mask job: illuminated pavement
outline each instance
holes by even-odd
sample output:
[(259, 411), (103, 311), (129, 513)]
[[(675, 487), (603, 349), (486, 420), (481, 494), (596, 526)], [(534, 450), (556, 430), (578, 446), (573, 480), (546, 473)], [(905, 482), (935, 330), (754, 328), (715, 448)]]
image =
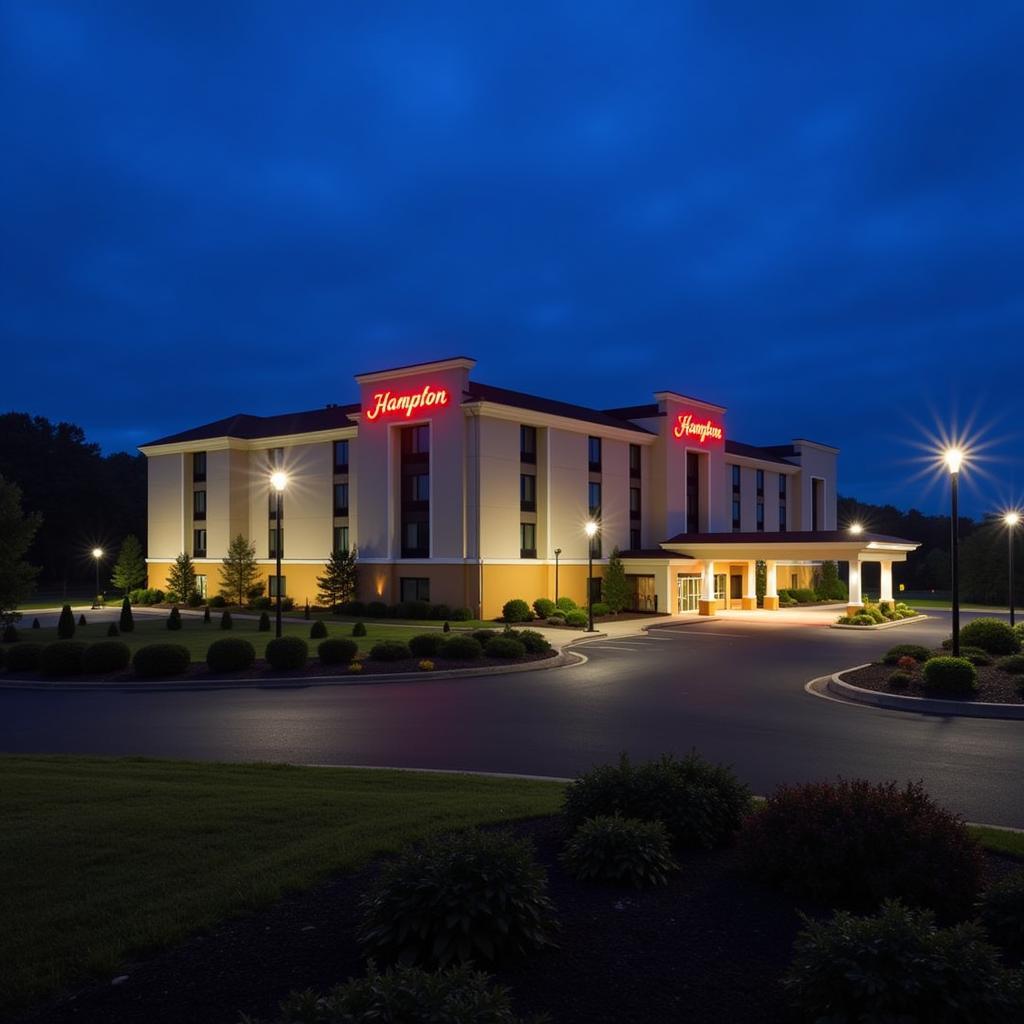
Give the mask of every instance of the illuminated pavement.
[(528, 773), (565, 776), (626, 750), (638, 758), (695, 747), (708, 756), (731, 763), (756, 792), (767, 792), (780, 782), (856, 775), (874, 778), (921, 779), (937, 799), (973, 820), (1024, 827), (1024, 807), (1019, 788), (1024, 722), (940, 718), (842, 705), (804, 693), (805, 682), (835, 669), (869, 661), (897, 641), (936, 644), (948, 631), (948, 614), (939, 612), (927, 622), (863, 635), (798, 624), (768, 626), (732, 619), (681, 624), (643, 637), (618, 637), (585, 645), (587, 665), (517, 675), (336, 687), (153, 693), (57, 693), (0, 691), (0, 749), (10, 752), (68, 752), (212, 759), (384, 765)]

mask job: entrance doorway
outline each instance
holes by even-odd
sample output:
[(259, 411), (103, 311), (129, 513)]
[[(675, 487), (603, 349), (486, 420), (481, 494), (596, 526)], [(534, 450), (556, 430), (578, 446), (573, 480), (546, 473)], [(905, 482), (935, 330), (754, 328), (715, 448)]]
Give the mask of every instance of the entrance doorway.
[(698, 574), (679, 574), (677, 578), (678, 596), (678, 611), (683, 612), (698, 612), (702, 581), (702, 577)]

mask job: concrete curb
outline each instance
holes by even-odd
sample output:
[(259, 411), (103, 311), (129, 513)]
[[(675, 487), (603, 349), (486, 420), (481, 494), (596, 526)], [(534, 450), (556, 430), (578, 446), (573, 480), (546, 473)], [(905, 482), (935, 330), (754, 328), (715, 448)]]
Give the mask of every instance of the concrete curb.
[(1010, 720), (1024, 720), (1024, 705), (970, 701), (959, 701), (895, 695), (865, 689), (846, 682), (840, 677), (844, 674), (867, 666), (861, 665), (846, 669), (829, 677), (825, 688), (832, 694), (844, 700), (888, 710), (956, 717), (967, 717)]
[(362, 686), (406, 682), (413, 680), (428, 682), (456, 678), (494, 676), (569, 667), (577, 667), (587, 662), (586, 655), (564, 649), (552, 658), (541, 661), (503, 666), (490, 666), (434, 672), (383, 673), (367, 676), (358, 675), (298, 677), (273, 679), (220, 680), (179, 682), (165, 681), (108, 683), (30, 680), (0, 680), (0, 690), (56, 692), (117, 692), (134, 693), (157, 692), (183, 692), (250, 689), (255, 690), (301, 689), (325, 686)]
[(876, 623), (870, 626), (834, 623), (829, 624), (829, 628), (845, 630), (868, 631), (885, 630), (922, 621), (930, 617), (925, 614), (921, 614), (913, 617), (879, 624)]

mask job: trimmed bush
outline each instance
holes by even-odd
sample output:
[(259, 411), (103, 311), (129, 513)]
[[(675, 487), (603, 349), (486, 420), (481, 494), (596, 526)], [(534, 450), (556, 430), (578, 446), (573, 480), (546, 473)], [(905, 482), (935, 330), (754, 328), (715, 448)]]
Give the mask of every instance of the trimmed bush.
[(364, 623), (360, 622), (356, 622), (353, 626), (351, 635), (354, 637), (365, 637), (367, 634), (367, 629)]
[(919, 662), (914, 658), (906, 655), (899, 658), (897, 664), (898, 668), (907, 673), (913, 674), (919, 666)]
[(270, 666), (276, 670), (284, 670), (300, 668), (306, 664), (308, 657), (308, 645), (304, 639), (294, 636), (284, 636), (270, 640), (267, 644), (264, 658)]
[(355, 658), (358, 650), (358, 646), (355, 641), (347, 638), (329, 638), (319, 644), (317, 650), (319, 660), (323, 664), (347, 664)]
[(447, 634), (451, 632), (451, 627), (449, 621), (446, 620), (443, 625), (443, 633)]
[(8, 624), (3, 631), (2, 642), (6, 644), (15, 643), (19, 641), (20, 637), (18, 629), (12, 624)]
[(78, 620), (78, 625), (83, 627), (87, 625), (87, 621), (84, 613), (81, 613)]
[(389, 640), (376, 643), (372, 648), (369, 655), (372, 660), (386, 662), (394, 662), (411, 658), (412, 654), (409, 645), (400, 641)]
[(32, 622), (31, 629), (41, 629), (41, 624), (38, 617), (34, 617)]
[(577, 608), (576, 602), (571, 597), (563, 595), (558, 598), (556, 602), (556, 608), (564, 612), (568, 612)]
[(328, 633), (326, 625), (322, 620), (317, 620), (311, 625), (309, 635), (310, 639), (323, 639), (327, 637)]
[(909, 783), (902, 789), (894, 782), (876, 784), (860, 779), (780, 787), (746, 823), (740, 838), (741, 860), (750, 874), (801, 897), (811, 898), (826, 906), (872, 912), (886, 899), (899, 898), (911, 905), (932, 908), (945, 918), (954, 919), (970, 911), (981, 880), (982, 853), (961, 819), (932, 802), (919, 783)]
[(267, 596), (261, 595), (251, 599), (250, 604), (250, 608), (253, 610), (268, 610), (273, 607), (273, 601)]
[(974, 665), (967, 659), (945, 656), (933, 657), (924, 664), (923, 673), (926, 688), (936, 694), (954, 696), (969, 695), (975, 692), (977, 675)]
[(224, 608), (226, 605), (226, 599), (221, 595), (214, 595), (208, 599), (208, 606), (212, 608)]
[(522, 643), (527, 653), (534, 654), (545, 653), (551, 650), (551, 644), (543, 635), (533, 630), (521, 630), (517, 639)]
[(587, 612), (582, 609), (574, 609), (567, 612), (565, 616), (565, 625), (574, 628), (586, 628), (589, 623), (589, 618)]
[(549, 625), (556, 626), (565, 626), (565, 614), (558, 612), (556, 612), (547, 618), (547, 622)]
[(527, 622), (532, 620), (532, 614), (529, 606), (524, 599), (513, 599), (506, 602), (503, 607), (502, 614), (502, 620), (507, 623)]
[(610, 614), (610, 608), (608, 604), (602, 601), (598, 601), (593, 604), (593, 615), (596, 617), (606, 616)]
[(566, 789), (564, 811), (567, 827), (573, 831), (589, 818), (610, 815), (664, 822), (674, 847), (711, 849), (727, 844), (739, 829), (752, 804), (751, 793), (728, 768), (710, 763), (694, 751), (681, 759), (667, 753), (657, 760), (634, 766), (624, 753), (617, 764), (599, 766), (577, 777)]
[(260, 615), (258, 622), (257, 629), (258, 632), (269, 632), (271, 627), (270, 617), (268, 612), (264, 611)]
[(209, 605), (206, 605), (204, 609), (203, 620), (203, 624), (209, 624), (211, 621), (211, 610)]
[(526, 651), (525, 647), (521, 641), (512, 637), (497, 636), (486, 642), (483, 652), (489, 657), (510, 660), (518, 660), (524, 658)]
[(1024, 951), (1024, 870), (1019, 870), (994, 882), (985, 889), (977, 904), (978, 917), (989, 938), (998, 945), (1013, 951)]
[(587, 820), (578, 828), (566, 846), (561, 859), (571, 875), (581, 881), (600, 881), (629, 884), (638, 888), (665, 885), (671, 872), (679, 869), (671, 854), (668, 832), (661, 821), (646, 821), (615, 816), (599, 816)]
[(533, 609), (537, 618), (542, 619), (547, 619), (555, 612), (556, 608), (555, 602), (546, 598), (536, 598), (533, 603)]
[(1005, 672), (1019, 675), (1024, 673), (1024, 654), (1006, 656), (998, 661), (998, 668)]
[(460, 622), (469, 621), (474, 618), (474, 613), (469, 607), (454, 607), (451, 611), (450, 620)]
[(88, 645), (85, 641), (59, 640), (45, 645), (39, 659), (39, 669), (48, 675), (77, 674), (82, 671), (82, 659)]
[(905, 690), (910, 686), (913, 681), (913, 677), (907, 670), (897, 670), (890, 674), (887, 681), (889, 688), (893, 690)]
[(177, 631), (182, 628), (182, 623), (179, 611), (177, 607), (173, 607), (170, 612), (167, 620), (166, 621), (166, 626), (168, 630)]
[(126, 595), (122, 602), (119, 620), (119, 628), (121, 633), (128, 633), (134, 631), (134, 623), (131, 602)]
[(451, 616), (451, 607), (442, 603), (431, 605), (430, 612), (430, 618), (439, 621), (448, 620)]
[(801, 1020), (840, 1022), (927, 1022), (931, 1024), (994, 1024), (1021, 1018), (1024, 1008), (1020, 979), (1004, 968), (995, 949), (986, 943), (979, 926), (966, 923), (950, 929), (938, 929), (933, 914), (889, 901), (872, 917), (857, 917), (845, 912), (836, 913), (829, 922), (809, 920), (795, 942), (793, 959), (783, 983)]
[(1001, 620), (993, 618), (977, 618), (962, 627), (960, 631), (960, 639), (961, 647), (966, 646), (979, 648), (993, 655), (1010, 655), (1018, 652), (1021, 647), (1021, 639), (1010, 626)]
[(484, 628), (471, 631), (469, 635), (482, 644), (484, 644), (495, 636), (499, 635), (499, 631), (492, 629)]
[(386, 617), (388, 613), (388, 607), (384, 602), (378, 601), (370, 601), (366, 607), (366, 613), (369, 617), (380, 618)]
[(910, 657), (919, 662), (926, 662), (932, 653), (927, 647), (916, 644), (898, 644), (889, 649), (881, 660), (886, 664), (898, 664), (901, 658)]
[(57, 625), (57, 634), (59, 639), (71, 639), (75, 631), (75, 622), (73, 614), (69, 605), (65, 604), (62, 608)]
[(224, 672), (237, 671), (249, 668), (255, 663), (256, 657), (255, 647), (248, 641), (239, 637), (223, 638), (213, 641), (207, 649), (206, 662), (210, 672)]
[(191, 656), (188, 648), (181, 644), (159, 643), (144, 646), (136, 650), (132, 659), (132, 667), (134, 674), (142, 678), (154, 678), (180, 675), (186, 672), (191, 662)]
[(405, 850), (395, 861), (384, 864), (376, 883), (362, 901), (363, 920), (359, 938), (369, 956), (380, 955), (406, 963), (447, 965), (454, 962), (499, 961), (550, 945), (555, 926), (553, 907), (546, 894), (546, 873), (535, 861), (531, 844), (506, 831), (484, 832), (473, 829), (435, 837)]
[(44, 648), (44, 644), (31, 642), (19, 642), (6, 650), (6, 666), (9, 671), (22, 671), (38, 669), (40, 656)]
[(993, 656), (986, 651), (980, 648), (967, 646), (961, 648), (960, 656), (971, 662), (971, 664), (977, 667), (991, 666), (994, 662)]
[[(231, 630), (233, 627), (233, 621), (231, 613), (229, 610), (225, 609), (222, 613), (220, 620), (219, 627), (222, 630)], [(269, 627), (269, 618), (268, 620), (268, 629)]]
[(440, 648), (439, 655), (444, 658), (456, 660), (474, 660), (482, 657), (483, 651), (481, 643), (472, 636), (460, 635), (455, 635), (448, 638)]
[(414, 636), (408, 642), (408, 648), (412, 655), (418, 657), (431, 657), (436, 656), (445, 640), (444, 633), (434, 632)]
[(81, 657), (81, 670), (86, 673), (102, 673), (121, 671), (127, 669), (131, 660), (131, 652), (127, 644), (118, 640), (103, 640), (88, 645)]

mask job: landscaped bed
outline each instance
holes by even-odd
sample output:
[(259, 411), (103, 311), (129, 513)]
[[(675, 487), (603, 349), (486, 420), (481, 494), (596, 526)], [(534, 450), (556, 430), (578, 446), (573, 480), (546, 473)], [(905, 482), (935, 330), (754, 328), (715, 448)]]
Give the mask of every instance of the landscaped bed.
[(894, 673), (893, 666), (882, 663), (876, 663), (856, 670), (842, 673), (840, 678), (851, 685), (876, 692), (905, 696), (953, 700), (964, 700), (991, 703), (1024, 704), (1024, 696), (1020, 690), (1022, 676), (1007, 673), (995, 665), (987, 666), (976, 666), (977, 677), (976, 690), (954, 693), (929, 689), (921, 671), (910, 673), (910, 682), (899, 682), (895, 687), (889, 682)]

